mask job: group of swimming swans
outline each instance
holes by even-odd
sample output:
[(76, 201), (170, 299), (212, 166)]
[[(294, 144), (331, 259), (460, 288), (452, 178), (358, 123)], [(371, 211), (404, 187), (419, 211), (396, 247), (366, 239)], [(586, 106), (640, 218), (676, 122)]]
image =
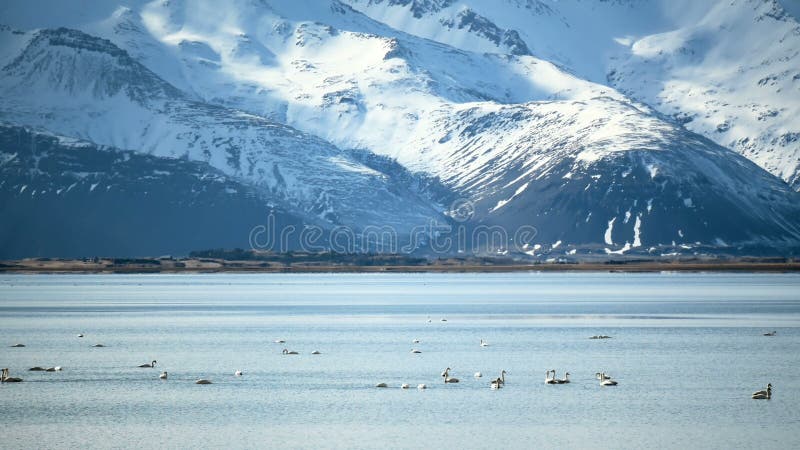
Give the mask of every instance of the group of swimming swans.
[[(569, 377), (570, 373), (568, 372), (565, 373), (565, 378), (561, 379), (556, 378), (556, 372), (557, 371), (553, 370), (546, 371), (545, 384), (565, 384), (570, 383)], [(552, 376), (550, 375), (552, 372)]]
[(604, 372), (599, 372), (595, 374), (597, 379), (600, 381), (600, 385), (603, 386), (615, 386), (618, 384), (616, 381), (612, 380), (610, 376), (609, 376)]

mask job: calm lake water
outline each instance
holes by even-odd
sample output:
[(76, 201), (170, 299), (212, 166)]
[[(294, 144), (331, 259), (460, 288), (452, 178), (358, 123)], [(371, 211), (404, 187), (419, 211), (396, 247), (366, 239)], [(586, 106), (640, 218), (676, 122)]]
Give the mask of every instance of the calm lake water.
[[(756, 274), (517, 274), (500, 274), (38, 275), (0, 275), (0, 365), (25, 382), (0, 385), (2, 418), (1, 448), (86, 447), (254, 448), (273, 447), (312, 448), (798, 448), (800, 434), (800, 275)], [(543, 384), (546, 369), (571, 372), (572, 383), (556, 386)], [(771, 401), (751, 400), (750, 394), (771, 382), (774, 388)], [(620, 385), (600, 388), (594, 373), (606, 370)], [(488, 382), (504, 368), (507, 372), (505, 388), (492, 392)], [(448, 365), (461, 383), (444, 385), (440, 373)], [(28, 372), (28, 367), (59, 365), (62, 372)], [(595, 334), (611, 335), (611, 340), (589, 340)], [(155, 358), (157, 368), (136, 367)], [(300, 355), (281, 355), (282, 348), (298, 351)], [(157, 378), (163, 369), (170, 373), (167, 382)], [(202, 376), (215, 384), (194, 385)], [(761, 334), (777, 329), (773, 338)], [(385, 381), (389, 389), (373, 387)]]

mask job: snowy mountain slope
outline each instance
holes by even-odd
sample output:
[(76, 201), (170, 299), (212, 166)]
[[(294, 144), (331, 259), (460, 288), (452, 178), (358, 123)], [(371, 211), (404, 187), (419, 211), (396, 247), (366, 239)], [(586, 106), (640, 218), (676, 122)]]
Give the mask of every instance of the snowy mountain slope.
[[(298, 0), (294, 2), (235, 0), (221, 12), (214, 1), (190, 0), (163, 2), (133, 2), (124, 7), (98, 6), (95, 14), (71, 12), (62, 19), (66, 24), (110, 41), (83, 34), (79, 40), (126, 50), (123, 68), (137, 64), (146, 69), (122, 70), (109, 52), (71, 50), (59, 44), (40, 46), (36, 32), (8, 37), (9, 55), (0, 84), (8, 99), (4, 119), (52, 129), (61, 133), (165, 156), (182, 156), (210, 163), (230, 175), (258, 185), (275, 200), (333, 223), (411, 226), (425, 223), (449, 200), (459, 196), (473, 202), (476, 212), (470, 225), (536, 226), (539, 246), (528, 253), (590, 251), (671, 253), (678, 251), (759, 251), (765, 247), (788, 255), (798, 247), (799, 194), (739, 156), (689, 132), (648, 107), (607, 86), (582, 79), (573, 72), (526, 53), (537, 54), (537, 46), (528, 42), (528, 53), (503, 42), (513, 22), (492, 28), (477, 15), (453, 15), (451, 41), (436, 42), (404, 31), (415, 31), (376, 15), (375, 11), (409, 11), (408, 24), (420, 23), (432, 14), (459, 12), (461, 2), (389, 0), (353, 4), (360, 9), (368, 6), (370, 17), (339, 1)], [(561, 11), (542, 2), (509, 0), (498, 10), (561, 18), (558, 27), (569, 25)], [(19, 12), (11, 24), (35, 26), (36, 20)], [(635, 17), (637, 9), (625, 2), (613, 2), (613, 8), (632, 10), (625, 18)], [(144, 93), (140, 101), (128, 94), (130, 82)], [(646, 3), (654, 18), (658, 8)], [(473, 10), (490, 3), (475, 1)], [(408, 170), (426, 175), (409, 178)]]
[(185, 254), (193, 250), (214, 247), (247, 247), (250, 229), (263, 223), (270, 212), (280, 226), (301, 226), (310, 220), (304, 214), (267, 206), (269, 200), (253, 188), (243, 184), (204, 163), (145, 155), (134, 152), (99, 147), (94, 144), (36, 132), (21, 127), (0, 125), (0, 214), (6, 219), (0, 222), (0, 259), (36, 256), (61, 257), (79, 257), (101, 255), (125, 255), (140, 256), (170, 253)]
[[(467, 50), (514, 53), (512, 48), (493, 38), (495, 29), (515, 32), (533, 55), (554, 62), (587, 79), (615, 87), (634, 99), (644, 102), (718, 143), (735, 150), (800, 190), (800, 113), (800, 76), (797, 71), (800, 48), (800, 26), (795, 16), (786, 12), (782, 4), (774, 0), (739, 0), (731, 2), (703, 2), (676, 0), (656, 0), (601, 2), (583, 1), (547, 2), (540, 0), (472, 0), (435, 2), (396, 0), (346, 0), (355, 8), (398, 29)], [(482, 19), (468, 26), (452, 27), (467, 13)]]
[(656, 254), (742, 246), (752, 249), (779, 246), (793, 247), (800, 241), (800, 207), (797, 193), (753, 163), (697, 135), (646, 114), (625, 103), (606, 98), (583, 102), (538, 102), (521, 105), (475, 105), (431, 116), (431, 127), (411, 144), (424, 152), (438, 147), (439, 167), (459, 166), (465, 169), (457, 178), (449, 178), (446, 169), (436, 175), (474, 203), (475, 221), (485, 224), (500, 224), (511, 230), (524, 225), (535, 225), (538, 231), (536, 241), (542, 247), (531, 251), (535, 254), (557, 249), (553, 255), (593, 249), (609, 252), (643, 251)]
[[(73, 30), (39, 30), (29, 41), (23, 51), (3, 68), (0, 89), (4, 98), (1, 115), (7, 120), (126, 149), (132, 149), (160, 156), (179, 157), (206, 162), (228, 174), (255, 184), (278, 201), (297, 206), (302, 210), (333, 223), (363, 224), (378, 223), (405, 227), (416, 221), (423, 221), (436, 213), (427, 203), (401, 186), (386, 185), (385, 176), (365, 166), (322, 140), (253, 115), (195, 101), (161, 79), (110, 42)], [(389, 217), (377, 208), (389, 204), (396, 205), (396, 211)]]
[(794, 188), (800, 190), (800, 24), (773, 2), (740, 2), (732, 4), (718, 4), (695, 24), (663, 33), (646, 36), (631, 44), (629, 54), (610, 63), (609, 83), (682, 122), (689, 129), (709, 137), (723, 145), (733, 149), (790, 183)]

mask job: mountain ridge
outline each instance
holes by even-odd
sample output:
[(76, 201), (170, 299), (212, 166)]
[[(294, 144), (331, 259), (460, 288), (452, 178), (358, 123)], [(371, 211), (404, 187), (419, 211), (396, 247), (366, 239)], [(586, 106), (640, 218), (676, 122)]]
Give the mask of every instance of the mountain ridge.
[[(8, 61), (2, 70), (0, 118), (13, 123), (163, 158), (182, 158), (205, 163), (269, 197), (269, 202), (329, 227), (389, 226), (407, 232), (431, 222), (453, 223), (452, 203), (467, 202), (473, 210), (464, 225), (471, 229), (501, 226), (511, 235), (516, 227), (536, 226), (536, 238), (515, 250), (509, 241), (497, 248), (475, 250), (537, 258), (585, 253), (671, 255), (724, 251), (793, 253), (800, 245), (800, 195), (744, 158), (682, 127), (675, 118), (613, 88), (584, 79), (560, 65), (522, 52), (490, 53), (466, 50), (391, 27), (342, 2), (232, 2), (220, 20), (209, 20), (209, 2), (191, 0), (171, 3), (143, 3), (113, 8), (111, 15), (74, 19), (82, 30), (59, 28), (24, 32), (0, 31), (0, 61)], [(414, 2), (399, 0), (392, 7), (435, 7), (440, 12), (459, 5), (451, 2)], [(538, 2), (509, 2), (519, 8), (537, 8)], [(557, 10), (535, 9), (536, 14), (557, 15)]]

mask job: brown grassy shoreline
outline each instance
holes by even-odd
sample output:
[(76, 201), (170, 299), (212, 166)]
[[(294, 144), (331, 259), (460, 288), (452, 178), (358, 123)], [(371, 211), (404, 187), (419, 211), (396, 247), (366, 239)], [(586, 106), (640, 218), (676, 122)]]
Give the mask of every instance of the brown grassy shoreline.
[(171, 259), (138, 259), (121, 262), (110, 259), (91, 260), (51, 259), (29, 259), (0, 262), (0, 273), (61, 274), (125, 273), (132, 274), (161, 273), (492, 273), (540, 271), (545, 272), (629, 272), (633, 273), (671, 271), (682, 272), (800, 272), (800, 262), (724, 261), (660, 261), (634, 262), (622, 261), (526, 264), (518, 263), (476, 264), (449, 261), (418, 265), (353, 265), (333, 264), (281, 263), (258, 261), (239, 261), (199, 258)]

